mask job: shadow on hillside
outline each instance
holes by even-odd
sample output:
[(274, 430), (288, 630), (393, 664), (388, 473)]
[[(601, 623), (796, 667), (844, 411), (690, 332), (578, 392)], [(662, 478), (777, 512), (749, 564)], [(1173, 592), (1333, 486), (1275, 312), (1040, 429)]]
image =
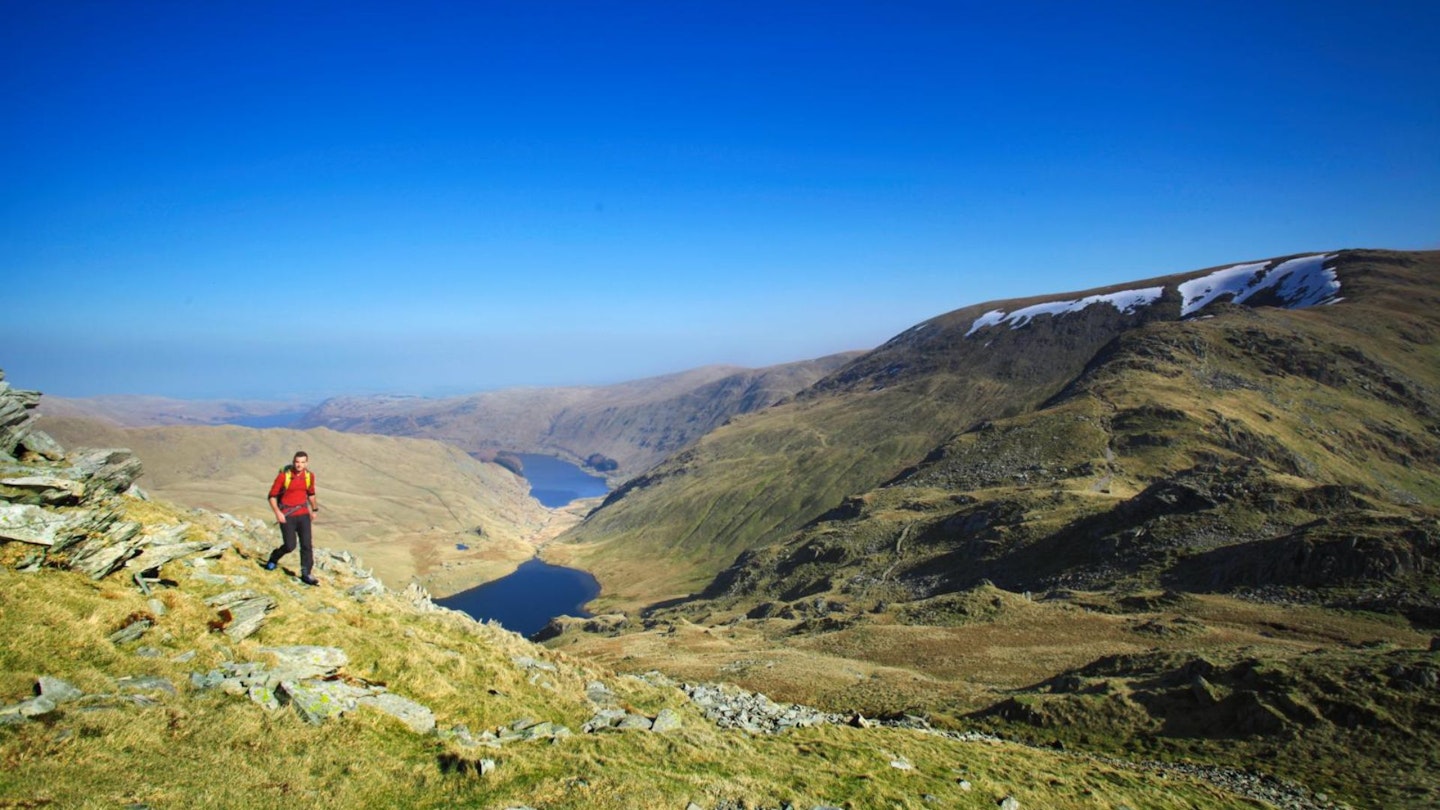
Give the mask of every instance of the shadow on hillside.
[(651, 615), (655, 612), (679, 606), (698, 599), (700, 595), (694, 594), (689, 594), (687, 596), (658, 601), (644, 607), (639, 611), (642, 617)]

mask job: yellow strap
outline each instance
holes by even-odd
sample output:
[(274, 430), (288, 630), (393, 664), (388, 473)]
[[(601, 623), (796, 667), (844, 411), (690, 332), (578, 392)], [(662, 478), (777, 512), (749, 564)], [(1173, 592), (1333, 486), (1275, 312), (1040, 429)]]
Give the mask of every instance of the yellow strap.
[[(287, 466), (284, 470), (284, 480), (282, 488), (282, 492), (288, 490), (293, 478), (293, 469)], [(307, 490), (313, 486), (313, 477), (311, 472), (307, 470), (305, 476), (305, 481)]]

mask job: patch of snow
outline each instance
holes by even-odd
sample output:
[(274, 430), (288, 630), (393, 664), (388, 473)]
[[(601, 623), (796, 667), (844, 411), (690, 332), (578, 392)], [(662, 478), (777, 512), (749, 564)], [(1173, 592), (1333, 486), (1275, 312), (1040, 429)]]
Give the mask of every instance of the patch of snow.
[(1323, 264), (1334, 254), (1319, 254), (1289, 260), (1267, 271), (1269, 262), (1236, 265), (1180, 284), (1178, 288), (1182, 298), (1182, 317), (1187, 317), (1227, 295), (1233, 303), (1242, 303), (1260, 292), (1273, 289), (1286, 308), (1303, 308), (1333, 303), (1337, 300), (1340, 284), (1334, 271), (1325, 269)]
[(1020, 309), (1007, 315), (1003, 310), (994, 310), (987, 312), (976, 319), (966, 337), (985, 327), (1008, 323), (1011, 329), (1018, 329), (1039, 315), (1050, 315), (1056, 317), (1067, 313), (1078, 312), (1096, 304), (1109, 304), (1122, 313), (1128, 314), (1143, 306), (1151, 304), (1163, 294), (1164, 287), (1153, 287), (1092, 296), (1076, 300), (1045, 302)]
[(971, 328), (966, 334), (967, 338), (979, 329), (988, 326), (998, 324), (1005, 316), (1004, 310), (992, 310), (980, 316), (974, 323)]

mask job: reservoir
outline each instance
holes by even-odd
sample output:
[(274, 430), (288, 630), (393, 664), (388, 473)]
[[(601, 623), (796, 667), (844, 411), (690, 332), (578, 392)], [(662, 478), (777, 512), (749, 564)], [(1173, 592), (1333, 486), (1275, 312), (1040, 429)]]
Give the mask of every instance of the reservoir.
[(580, 570), (551, 565), (536, 557), (523, 564), (510, 575), (453, 596), (434, 600), (436, 604), (465, 612), (478, 621), (491, 620), (498, 621), (507, 629), (528, 637), (544, 628), (552, 618), (562, 615), (585, 617), (592, 616), (581, 607), (600, 594), (599, 583), (589, 574)]
[(516, 454), (523, 464), (524, 476), (530, 484), (532, 496), (547, 508), (561, 508), (575, 500), (606, 495), (609, 489), (604, 479), (590, 474), (570, 462), (546, 455), (534, 454)]

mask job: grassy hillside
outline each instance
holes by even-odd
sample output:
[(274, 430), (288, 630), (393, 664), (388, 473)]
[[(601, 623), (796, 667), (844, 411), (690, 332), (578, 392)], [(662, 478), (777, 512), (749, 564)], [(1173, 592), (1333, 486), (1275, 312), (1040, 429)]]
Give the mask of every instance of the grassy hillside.
[[(801, 393), (794, 402), (738, 419), (706, 436), (695, 448), (672, 458), (611, 496), (603, 508), (566, 536), (574, 547), (552, 551), (593, 571), (607, 585), (609, 604), (628, 607), (695, 592), (743, 551), (777, 542), (852, 496), (886, 482), (924, 458), (935, 447), (979, 422), (1028, 412), (1063, 390), (1114, 337), (1144, 324), (1177, 318), (1181, 303), (1174, 276), (1063, 296), (1073, 300), (1145, 288), (1164, 291), (1153, 305), (1130, 309), (1107, 305), (1091, 306), (1065, 317), (1037, 317), (1021, 329), (990, 329), (974, 337), (975, 324), (997, 308), (1015, 313), (1057, 297), (1023, 299), (967, 307), (919, 324)], [(645, 562), (658, 556), (673, 562), (673, 570), (657, 572)]]
[[(1180, 321), (1180, 283), (1212, 270), (1064, 297), (1074, 299), (1140, 288), (1164, 290), (1153, 304), (1128, 313), (1111, 306), (1091, 306), (1061, 317), (1037, 317), (1020, 328), (994, 328), (972, 335), (985, 312), (1024, 310), (1042, 298), (970, 307), (920, 325), (807, 391), (794, 402), (737, 420), (620, 490), (566, 538), (573, 546), (553, 552), (598, 573), (612, 606), (632, 607), (697, 591), (740, 553), (786, 541), (794, 533), (855, 497), (906, 474), (907, 488), (895, 502), (928, 485), (939, 501), (961, 492), (975, 520), (997, 522), (981, 515), (997, 497), (976, 492), (1021, 482), (1015, 503), (997, 507), (1036, 516), (1035, 532), (1057, 529), (1136, 495), (1158, 479), (1204, 463), (1269, 458), (1271, 472), (1303, 477), (1318, 464), (1312, 483), (1364, 486), (1386, 501), (1436, 503), (1433, 473), (1425, 467), (1435, 441), (1425, 393), (1437, 388), (1433, 318), (1425, 309), (1435, 296), (1435, 254), (1344, 253), (1329, 261), (1344, 282), (1345, 299), (1335, 306), (1293, 310), (1213, 304), (1203, 317)], [(1069, 559), (1038, 546), (1031, 551), (1055, 576), (1070, 567)], [(1030, 559), (1011, 566), (1031, 583), (1046, 581)], [(647, 563), (658, 556), (672, 563), (664, 571)], [(1189, 430), (1194, 440), (1180, 441), (1170, 430)], [(914, 527), (942, 525), (931, 517)]]
[(449, 594), (503, 576), (534, 553), (534, 543), (545, 534), (549, 521), (567, 519), (550, 513), (528, 496), (528, 484), (499, 465), (480, 462), (451, 446), (432, 441), (312, 430), (252, 429), (231, 426), (120, 428), (86, 420), (44, 416), (39, 423), (66, 446), (130, 447), (144, 463), (146, 473), (139, 485), (169, 501), (273, 522), (265, 496), (277, 471), (300, 448), (309, 452), (322, 508), (315, 522), (316, 543), (359, 553), (391, 586), (402, 587), (415, 578), (439, 594)]
[[(1332, 259), (1345, 297), (1339, 304), (1305, 309), (1255, 308), (1219, 302), (1192, 319), (1155, 318), (1126, 328), (1096, 350), (1071, 379), (1033, 407), (997, 401), (995, 413), (915, 453), (902, 469), (842, 496), (789, 533), (737, 533), (752, 503), (823, 490), (821, 463), (792, 467), (771, 485), (785, 493), (753, 496), (688, 532), (645, 538), (647, 554), (705, 564), (693, 544), (718, 538), (744, 553), (691, 600), (620, 619), (574, 624), (547, 643), (624, 668), (656, 667), (695, 678), (727, 677), (772, 694), (877, 714), (924, 713), (946, 727), (983, 727), (1066, 748), (1237, 765), (1255, 761), (1360, 806), (1433, 806), (1440, 797), (1434, 766), (1440, 733), (1434, 634), (1440, 625), (1440, 358), (1440, 255), (1353, 251)], [(653, 488), (623, 493), (576, 532), (601, 571), (629, 563), (619, 522), (637, 532), (703, 494), (720, 503), (777, 461), (776, 454), (742, 455), (736, 447), (769, 448), (781, 414), (793, 417), (795, 435), (817, 421), (805, 410), (854, 416), (829, 438), (870, 442), (878, 456), (901, 430), (878, 420), (886, 411), (924, 418), (941, 404), (896, 398), (886, 410), (868, 406), (888, 391), (941, 392), (975, 352), (958, 339), (954, 358), (921, 356), (873, 391), (895, 359), (863, 359), (791, 405), (749, 418), (711, 437), (732, 456), (696, 454), (655, 471)], [(1045, 323), (983, 337), (990, 350)], [(1016, 307), (993, 305), (964, 311), (959, 325), (967, 330), (979, 312)], [(902, 382), (907, 368), (936, 383)]]
[(1260, 588), (1368, 588), (1383, 582), (1420, 608), (1436, 579), (1440, 542), (1434, 528), (1440, 509), (1440, 417), (1433, 392), (1440, 391), (1440, 269), (1431, 261), (1357, 256), (1344, 268), (1351, 298), (1334, 308), (1266, 311), (1232, 306), (1200, 320), (1152, 323), (1125, 333), (1105, 349), (1075, 382), (1041, 409), (975, 427), (942, 444), (912, 470), (729, 573), (713, 590), (744, 590), (746, 577), (771, 575), (785, 595), (825, 592), (854, 581), (895, 596), (923, 597), (973, 586), (986, 579), (1016, 591), (1052, 587), (1164, 587), (1193, 592)]
[(0, 461), (0, 636), (0, 804), (10, 807), (68, 807), (341, 808), (440, 807), (641, 808), (818, 806), (986, 808), (1008, 798), (1023, 807), (1259, 807), (1264, 782), (1096, 759), (1005, 742), (897, 726), (862, 728), (826, 722), (772, 734), (723, 728), (714, 721), (713, 706), (658, 678), (633, 678), (532, 645), (512, 633), (434, 607), (421, 591), (390, 592), (345, 553), (321, 552), (321, 587), (305, 588), (288, 573), (257, 568), (269, 545), (265, 524), (142, 499), (129, 486), (137, 468), (124, 452), (44, 460), (26, 448), (44, 446), (32, 438)]

